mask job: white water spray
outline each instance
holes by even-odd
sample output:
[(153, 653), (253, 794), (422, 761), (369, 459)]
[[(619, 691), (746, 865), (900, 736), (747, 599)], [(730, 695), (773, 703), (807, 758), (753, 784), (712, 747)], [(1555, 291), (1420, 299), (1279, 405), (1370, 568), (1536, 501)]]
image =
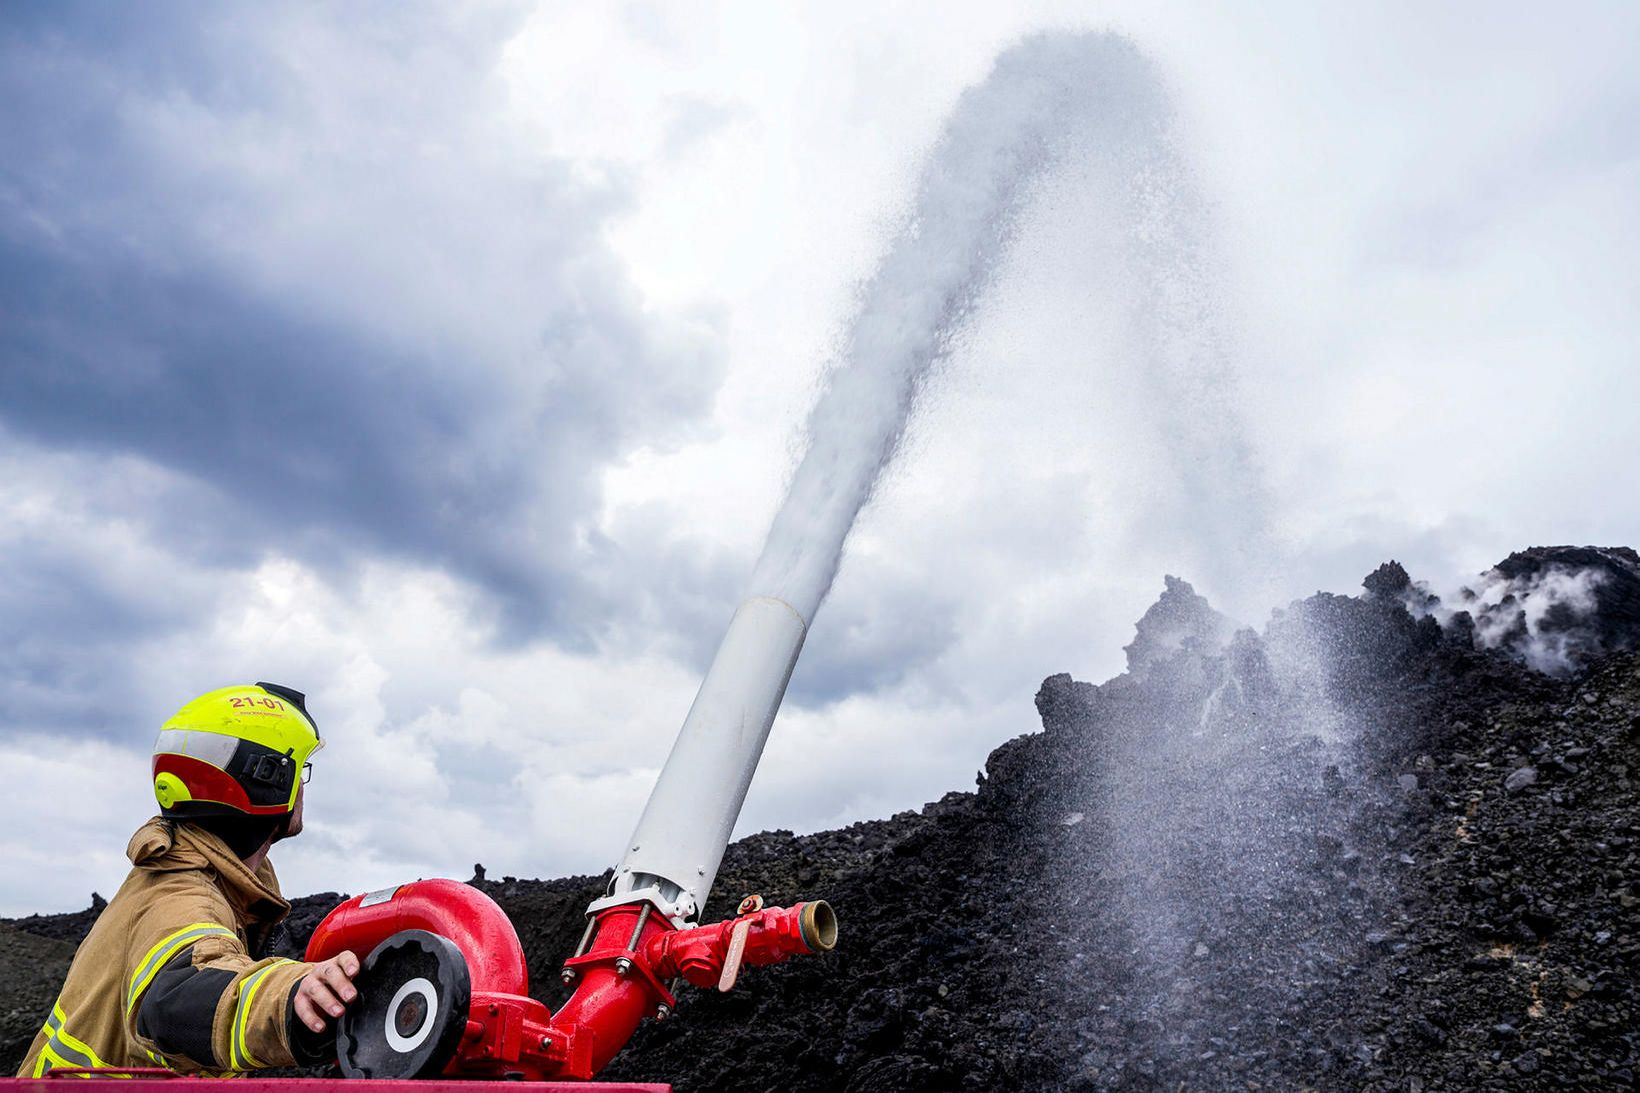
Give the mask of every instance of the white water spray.
[[(807, 423), (809, 444), (763, 549), (749, 591), (783, 600), (811, 623), (837, 572), (846, 538), (899, 444), (919, 391), (991, 280), (1033, 184), (1069, 163), (1095, 157), (1136, 189), (1111, 199), (1134, 210), (1133, 249), (1112, 259), (1134, 265), (1139, 293), (1158, 296), (1140, 307), (1155, 359), (1143, 361), (1171, 415), (1202, 402), (1180, 393), (1183, 386), (1203, 387), (1202, 376), (1187, 375), (1194, 364), (1185, 310), (1195, 281), (1179, 268), (1181, 233), (1169, 223), (1159, 173), (1169, 110), (1155, 75), (1128, 40), (1103, 34), (1035, 36), (1003, 54), (986, 80), (962, 94), (918, 180), (914, 212), (866, 286), (841, 354)], [(1243, 522), (1250, 506), (1234, 504), (1236, 490), (1205, 491)], [(1212, 469), (1220, 464), (1196, 447), (1180, 462)], [(1204, 441), (1223, 440), (1223, 415)]]
[[(1150, 373), (1163, 418), (1204, 404), (1197, 391), (1224, 391), (1223, 375), (1202, 366), (1199, 279), (1191, 270), (1190, 234), (1171, 222), (1168, 190), (1183, 178), (1167, 152), (1168, 110), (1157, 77), (1125, 38), (1096, 35), (1039, 35), (1002, 54), (986, 80), (962, 94), (919, 178), (914, 210), (864, 290), (841, 354), (807, 423), (808, 447), (771, 529), (745, 601), (732, 620), (610, 886), (607, 902), (648, 900), (676, 924), (694, 920), (703, 908), (807, 631), (837, 572), (847, 536), (899, 445), (918, 394), (992, 279), (1035, 184), (1072, 165), (1093, 165), (1115, 208), (1134, 225), (1126, 252), (1113, 254), (1133, 275), (1140, 367)], [(1209, 540), (1217, 537), (1224, 512), (1247, 513), (1220, 476), (1206, 492), (1191, 487), (1202, 473), (1214, 474), (1235, 436), (1232, 424), (1180, 437), (1201, 447), (1180, 452), (1173, 501), (1186, 510), (1202, 496)]]

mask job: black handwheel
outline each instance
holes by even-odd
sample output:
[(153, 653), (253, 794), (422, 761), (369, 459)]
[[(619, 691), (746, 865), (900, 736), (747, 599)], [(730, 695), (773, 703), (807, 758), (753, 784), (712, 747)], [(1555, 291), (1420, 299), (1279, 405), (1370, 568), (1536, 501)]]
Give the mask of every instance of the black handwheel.
[(470, 1001), (470, 979), (466, 961), (458, 947), (446, 938), (421, 930), (404, 930), (387, 938), (366, 957), (354, 982), (360, 999), (344, 1013), (337, 1025), (338, 1062), (345, 1078), (414, 1079), (437, 1076), (452, 1059), (466, 1026)]

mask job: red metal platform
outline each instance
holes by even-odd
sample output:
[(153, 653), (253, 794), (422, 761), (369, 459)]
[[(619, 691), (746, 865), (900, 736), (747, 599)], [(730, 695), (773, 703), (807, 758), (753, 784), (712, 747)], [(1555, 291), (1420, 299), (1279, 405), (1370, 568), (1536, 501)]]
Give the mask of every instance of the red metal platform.
[(175, 1093), (207, 1084), (224, 1093), (316, 1093), (320, 1090), (346, 1090), (350, 1093), (480, 1093), (494, 1085), (494, 1093), (672, 1093), (672, 1086), (641, 1082), (454, 1082), (448, 1078), (424, 1078), (415, 1082), (364, 1077), (350, 1082), (344, 1078), (186, 1078), (176, 1074), (171, 1077), (92, 1078), (66, 1072), (61, 1078), (0, 1078), (0, 1093), (72, 1093), (79, 1089), (89, 1093)]

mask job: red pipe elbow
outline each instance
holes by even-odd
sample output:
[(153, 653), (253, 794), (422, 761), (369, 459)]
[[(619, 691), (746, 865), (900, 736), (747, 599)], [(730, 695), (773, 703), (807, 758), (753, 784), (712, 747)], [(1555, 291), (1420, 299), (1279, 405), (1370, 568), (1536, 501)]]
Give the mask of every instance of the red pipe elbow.
[(305, 959), (310, 962), (324, 961), (348, 949), (361, 959), (394, 933), (409, 929), (423, 930), (445, 937), (456, 945), (466, 958), (473, 993), (528, 994), (528, 971), (522, 947), (507, 914), (488, 896), (467, 884), (445, 879), (431, 879), (355, 897), (335, 908), (317, 927), (306, 948)]
[(701, 986), (728, 989), (740, 964), (767, 965), (797, 954), (830, 950), (836, 941), (836, 918), (824, 901), (757, 910), (717, 924), (679, 931), (646, 903), (616, 906), (597, 913), (585, 950), (564, 963), (565, 980), (577, 984), (572, 996), (555, 1015), (528, 995), (528, 974), (523, 952), (511, 922), (496, 902), (469, 885), (449, 880), (426, 880), (350, 899), (330, 913), (314, 932), (305, 954), (308, 961), (328, 960), (347, 948), (362, 958), (395, 933), (412, 929), (438, 934), (455, 944), (467, 961), (472, 993), (466, 1033), (444, 1072), (450, 1076), (590, 1079), (603, 1069), (628, 1041), (646, 1016), (664, 1017), (676, 1002), (666, 983), (679, 976)]
[(564, 1072), (567, 1077), (590, 1078), (601, 1070), (632, 1037), (643, 1018), (669, 1011), (676, 1001), (644, 955), (652, 941), (673, 931), (670, 924), (644, 904), (615, 907), (598, 914), (592, 938), (584, 953), (565, 962), (566, 975), (579, 980), (574, 994), (552, 1017), (552, 1024), (573, 1047)]

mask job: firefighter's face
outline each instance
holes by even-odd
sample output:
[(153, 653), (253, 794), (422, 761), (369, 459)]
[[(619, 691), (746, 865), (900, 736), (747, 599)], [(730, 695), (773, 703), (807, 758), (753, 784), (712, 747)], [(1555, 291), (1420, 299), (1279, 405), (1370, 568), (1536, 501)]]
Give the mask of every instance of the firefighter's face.
[(287, 839), (295, 836), (301, 833), (303, 826), (303, 813), (305, 798), (305, 785), (298, 788), (294, 807), (288, 818), (280, 838)]

